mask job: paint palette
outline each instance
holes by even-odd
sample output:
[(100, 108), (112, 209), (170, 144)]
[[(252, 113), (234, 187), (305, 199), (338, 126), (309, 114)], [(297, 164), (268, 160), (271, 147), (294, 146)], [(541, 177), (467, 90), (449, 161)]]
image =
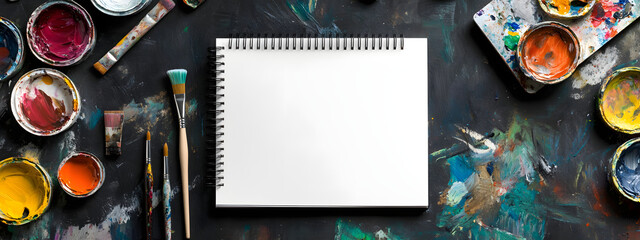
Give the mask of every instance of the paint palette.
[(11, 105), (13, 114), (18, 123), (28, 132), (38, 136), (50, 136), (55, 135), (71, 127), (76, 121), (79, 115), (81, 109), (79, 92), (69, 78), (61, 72), (53, 69), (42, 68), (30, 71), (21, 77), (16, 84), (12, 92)]
[(617, 190), (624, 196), (629, 199), (636, 202), (640, 202), (640, 138), (636, 138), (626, 142), (617, 149), (612, 159), (609, 173), (612, 181)]
[(0, 81), (11, 77), (21, 70), (24, 60), (24, 40), (17, 27), (12, 22), (7, 19), (0, 17)]
[(528, 28), (537, 23), (551, 20), (560, 22), (568, 26), (575, 34), (579, 40), (581, 50), (579, 64), (583, 62), (604, 45), (638, 18), (640, 11), (640, 5), (633, 0), (602, 0), (595, 3), (591, 12), (584, 17), (572, 20), (553, 19), (544, 12), (535, 0), (494, 0), (474, 15), (474, 20), (501, 56), (526, 92), (534, 93), (541, 89), (544, 85), (525, 76), (520, 69), (517, 59), (517, 47), (520, 37)]
[(4, 223), (10, 225), (23, 225), (36, 219), (44, 213), (48, 207), (51, 200), (51, 190), (52, 183), (47, 171), (35, 162), (29, 159), (23, 158), (9, 158), (0, 162), (0, 220)]

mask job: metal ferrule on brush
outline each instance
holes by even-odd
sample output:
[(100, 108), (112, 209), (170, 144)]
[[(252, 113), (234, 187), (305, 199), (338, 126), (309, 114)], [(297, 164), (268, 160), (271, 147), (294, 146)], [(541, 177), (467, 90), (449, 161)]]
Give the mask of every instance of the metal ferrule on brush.
[(186, 121), (184, 117), (185, 115), (185, 94), (174, 94), (176, 104), (178, 113), (179, 120), (179, 124), (180, 128), (186, 128)]
[(150, 145), (151, 141), (147, 140), (146, 143), (146, 163), (149, 164), (151, 163), (151, 149)]
[(164, 156), (164, 178), (167, 179), (168, 179), (169, 174), (168, 163), (169, 165), (169, 160), (168, 156)]

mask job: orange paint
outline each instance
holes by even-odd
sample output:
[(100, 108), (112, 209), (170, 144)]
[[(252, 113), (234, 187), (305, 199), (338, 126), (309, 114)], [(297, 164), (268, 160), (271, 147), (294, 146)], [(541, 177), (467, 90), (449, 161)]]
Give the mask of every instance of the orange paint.
[(571, 72), (575, 61), (578, 56), (576, 44), (573, 40), (568, 32), (562, 29), (555, 27), (542, 27), (532, 31), (523, 42), (522, 57), (525, 68), (536, 78), (540, 80), (547, 81), (558, 79)]
[(89, 154), (80, 153), (79, 154), (68, 159), (60, 169), (58, 173), (58, 177), (61, 184), (63, 184), (72, 192), (77, 195), (85, 195), (91, 192), (99, 185), (101, 177), (101, 172), (97, 162)]

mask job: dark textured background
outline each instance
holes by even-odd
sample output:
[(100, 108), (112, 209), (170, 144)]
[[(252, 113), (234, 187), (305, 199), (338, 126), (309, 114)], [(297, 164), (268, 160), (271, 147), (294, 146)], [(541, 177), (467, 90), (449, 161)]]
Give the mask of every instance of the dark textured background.
[[(82, 116), (70, 130), (53, 137), (32, 137), (18, 126), (8, 106), (11, 89), (18, 77), (0, 83), (0, 158), (29, 155), (37, 157), (53, 177), (60, 161), (71, 151), (90, 151), (100, 156), (107, 169), (105, 185), (94, 196), (84, 199), (71, 199), (56, 184), (50, 208), (39, 220), (23, 226), (0, 226), (0, 239), (142, 239), (144, 231), (144, 214), (139, 206), (143, 201), (143, 134), (148, 128), (152, 131), (156, 193), (160, 189), (161, 143), (169, 142), (173, 192), (179, 194), (176, 115), (165, 71), (172, 68), (188, 69), (187, 94), (191, 109), (188, 119), (190, 145), (191, 213), (193, 239), (423, 239), (446, 238), (501, 239), (531, 238), (620, 239), (640, 238), (640, 208), (611, 189), (606, 174), (608, 160), (619, 144), (633, 137), (615, 133), (602, 124), (595, 106), (599, 83), (608, 72), (624, 66), (637, 65), (640, 49), (637, 39), (638, 23), (633, 24), (583, 64), (573, 78), (531, 96), (523, 92), (493, 48), (472, 20), (473, 14), (487, 4), (489, 0), (379, 0), (369, 4), (350, 0), (209, 0), (196, 10), (190, 10), (181, 3), (153, 29), (105, 76), (99, 76), (91, 66), (122, 38), (150, 8), (129, 17), (110, 17), (99, 12), (86, 0), (81, 3), (91, 14), (98, 30), (97, 44), (92, 56), (77, 66), (59, 68), (73, 80), (82, 95)], [(327, 34), (332, 33), (402, 33), (409, 37), (429, 37), (430, 191), (430, 209), (425, 212), (390, 210), (236, 210), (218, 211), (213, 209), (213, 191), (204, 186), (206, 160), (203, 129), (206, 110), (207, 47), (212, 46), (216, 37), (225, 37), (231, 33)], [(115, 159), (104, 158), (103, 110), (128, 109), (125, 126), (123, 156)], [(22, 0), (17, 3), (0, 2), (0, 15), (14, 21), (24, 33), (29, 14), (43, 1)], [(454, 183), (473, 174), (484, 177), (486, 188), (477, 187), (453, 203), (447, 204), (448, 191)], [(471, 150), (463, 142), (475, 143), (464, 131), (493, 136), (487, 139), (499, 147), (486, 156)], [(177, 239), (184, 237), (181, 200), (177, 194), (173, 202), (173, 225)], [(32, 69), (46, 66), (29, 53), (19, 76)], [(153, 235), (162, 240), (161, 208), (156, 209)], [(474, 145), (487, 150), (487, 143)], [(543, 169), (543, 163), (550, 165), (550, 171)]]

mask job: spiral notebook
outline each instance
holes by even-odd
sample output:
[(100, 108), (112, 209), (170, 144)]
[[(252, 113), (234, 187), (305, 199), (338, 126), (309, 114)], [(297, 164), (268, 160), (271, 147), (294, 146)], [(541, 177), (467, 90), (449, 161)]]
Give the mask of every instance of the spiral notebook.
[(427, 39), (404, 38), (392, 35), (383, 37), (301, 38), (229, 38), (217, 39), (212, 65), (215, 80), (216, 182), (216, 207), (391, 207), (428, 208), (428, 100)]

